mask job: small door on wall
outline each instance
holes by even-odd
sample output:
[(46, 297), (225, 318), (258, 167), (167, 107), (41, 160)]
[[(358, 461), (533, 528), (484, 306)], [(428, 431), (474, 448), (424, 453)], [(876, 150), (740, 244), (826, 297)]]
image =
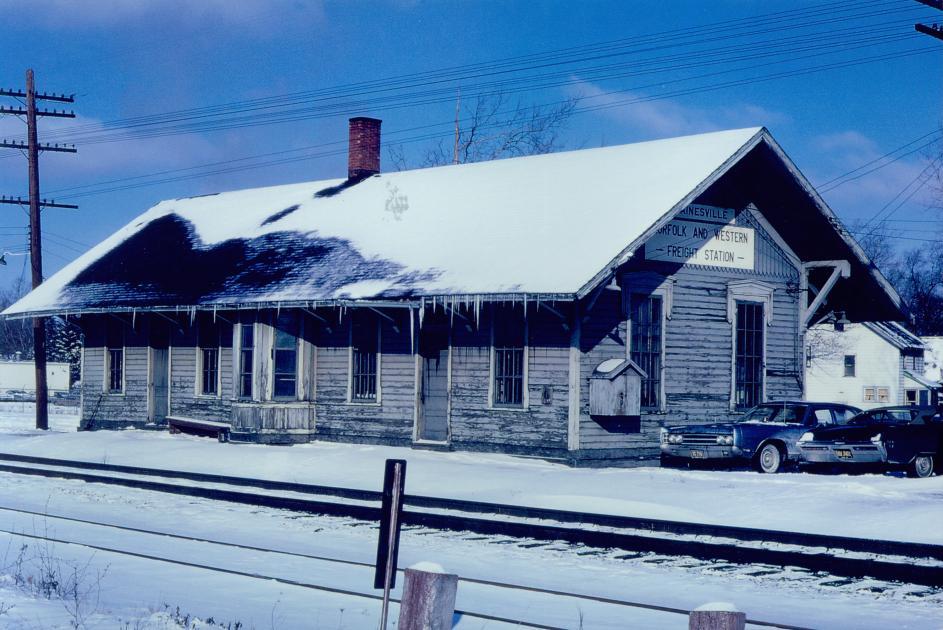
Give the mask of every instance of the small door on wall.
[(169, 411), (169, 372), (170, 368), (169, 353), (169, 326), (164, 322), (152, 322), (150, 333), (151, 337), (150, 341), (149, 356), (148, 421), (156, 423), (164, 423)]
[(420, 372), (420, 381), (418, 427), (417, 436), (420, 441), (446, 442), (449, 438), (449, 390), (448, 368), (449, 352), (449, 339), (448, 320), (443, 314), (434, 316), (426, 316), (419, 336)]

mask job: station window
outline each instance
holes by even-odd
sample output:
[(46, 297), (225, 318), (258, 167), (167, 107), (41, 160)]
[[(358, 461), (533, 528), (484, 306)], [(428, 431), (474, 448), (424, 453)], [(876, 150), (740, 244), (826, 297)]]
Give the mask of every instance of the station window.
[(379, 361), (379, 343), (380, 339), (379, 320), (373, 312), (355, 312), (351, 319), (351, 370), (350, 397), (352, 402), (374, 402), (378, 401), (379, 385), (378, 371)]
[(765, 319), (763, 303), (736, 301), (735, 337), (735, 379), (734, 390), (736, 407), (742, 409), (750, 408), (762, 401), (764, 382), (764, 331)]
[(642, 408), (655, 409), (660, 408), (661, 400), (662, 341), (663, 302), (661, 296), (636, 294), (631, 297), (630, 309), (631, 333), (631, 360), (644, 370), (646, 375), (641, 381), (640, 403)]
[(253, 398), (253, 376), (255, 343), (254, 324), (250, 323), (244, 323), (239, 326), (239, 385), (238, 398), (249, 399)]
[(198, 353), (200, 380), (200, 386), (199, 393), (203, 395), (214, 396), (219, 394), (220, 332), (218, 326), (212, 321), (202, 321), (198, 329), (198, 343), (199, 349)]
[(493, 405), (497, 407), (524, 407), (525, 373), (525, 343), (526, 331), (523, 310), (512, 305), (494, 309), (493, 333)]
[(844, 355), (844, 377), (856, 377), (856, 355)]
[(107, 330), (105, 359), (106, 389), (109, 393), (121, 393), (124, 389), (124, 331), (122, 326), (109, 325)]
[(277, 318), (275, 323), (273, 347), (273, 399), (297, 399), (297, 386), (299, 321), (295, 313), (282, 313)]

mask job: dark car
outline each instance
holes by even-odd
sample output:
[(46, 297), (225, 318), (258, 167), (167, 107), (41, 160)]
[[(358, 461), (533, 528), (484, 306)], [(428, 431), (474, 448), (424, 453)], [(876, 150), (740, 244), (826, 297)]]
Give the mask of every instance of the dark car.
[(813, 428), (843, 424), (861, 412), (857, 408), (841, 404), (800, 401), (777, 401), (758, 405), (734, 422), (668, 427), (661, 430), (661, 460), (663, 465), (705, 460), (739, 462), (751, 462), (759, 472), (772, 473), (780, 471), (787, 462), (796, 461), (800, 454), (795, 444), (801, 435)]
[(816, 428), (802, 435), (798, 443), (804, 463), (810, 465), (826, 464), (848, 466), (874, 465), (886, 468), (905, 469), (911, 477), (931, 477), (943, 453), (943, 420), (940, 407), (914, 406), (892, 406), (877, 408), (864, 412), (852, 419), (844, 426)]

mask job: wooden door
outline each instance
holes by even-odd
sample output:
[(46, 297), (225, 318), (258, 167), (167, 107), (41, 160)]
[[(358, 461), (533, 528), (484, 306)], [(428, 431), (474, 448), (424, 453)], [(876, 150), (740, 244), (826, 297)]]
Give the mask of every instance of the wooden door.
[(421, 371), (418, 438), (421, 441), (447, 442), (449, 438), (449, 387), (448, 364), (449, 360), (448, 321), (444, 316), (440, 318), (427, 318), (420, 333), (420, 367)]
[(169, 352), (169, 329), (164, 322), (153, 322), (151, 328), (151, 335), (149, 355), (148, 420), (151, 422), (160, 424), (164, 423), (169, 411), (169, 373), (170, 369)]

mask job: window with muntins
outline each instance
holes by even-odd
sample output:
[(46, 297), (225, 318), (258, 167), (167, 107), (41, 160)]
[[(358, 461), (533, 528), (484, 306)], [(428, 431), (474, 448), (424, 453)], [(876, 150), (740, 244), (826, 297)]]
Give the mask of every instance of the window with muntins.
[(854, 377), (856, 374), (856, 355), (844, 355), (844, 377)]
[(351, 400), (355, 402), (375, 402), (378, 398), (378, 360), (379, 338), (379, 321), (372, 312), (355, 313), (351, 321)]
[(641, 379), (641, 406), (648, 409), (659, 408), (661, 403), (662, 334), (662, 324), (663, 302), (660, 296), (633, 295), (631, 299), (631, 360), (644, 370), (647, 376)]
[(110, 326), (107, 332), (106, 349), (107, 371), (107, 391), (111, 393), (119, 393), (123, 391), (124, 350), (123, 333), (122, 329)]
[(201, 322), (198, 332), (199, 337), (198, 341), (200, 350), (200, 393), (204, 395), (213, 396), (218, 394), (219, 390), (219, 330), (214, 322)]
[(273, 348), (273, 399), (297, 399), (297, 368), (299, 325), (297, 317), (289, 312), (278, 315), (275, 325)]
[(240, 332), (239, 361), (239, 386), (238, 394), (239, 398), (250, 399), (253, 397), (253, 373), (255, 344), (254, 331), (254, 324), (241, 324), (239, 328)]
[(493, 326), (494, 343), (493, 388), (493, 405), (501, 407), (523, 407), (525, 382), (525, 325), (522, 308), (505, 307), (495, 309), (495, 316)]
[(737, 301), (736, 305), (735, 348), (735, 386), (734, 390), (736, 407), (742, 409), (753, 407), (762, 401), (764, 372), (763, 358), (764, 352), (764, 328), (765, 324), (764, 305), (760, 303)]

